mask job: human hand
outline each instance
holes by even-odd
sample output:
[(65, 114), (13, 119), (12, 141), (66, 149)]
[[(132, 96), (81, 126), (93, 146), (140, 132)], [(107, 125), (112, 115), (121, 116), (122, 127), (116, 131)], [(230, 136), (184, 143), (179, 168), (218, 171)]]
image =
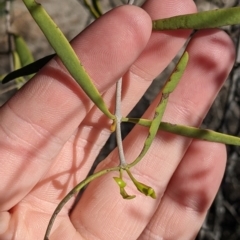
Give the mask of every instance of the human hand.
[[(0, 195), (0, 240), (11, 239), (22, 240), (42, 239), (52, 212), (66, 193), (86, 176), (95, 158), (110, 134), (109, 127), (110, 123), (92, 103), (66, 71), (59, 60), (55, 59), (40, 71), (37, 75), (0, 109), (0, 157), (1, 165), (0, 174), (1, 178)], [(154, 188), (157, 195), (156, 200), (144, 196), (135, 189), (125, 175), (124, 181), (128, 182), (128, 193), (136, 195), (135, 199), (128, 201), (121, 198), (118, 187), (112, 178), (116, 173), (106, 175), (90, 184), (69, 217), (69, 212), (74, 200), (70, 201), (59, 214), (54, 225), (50, 239), (112, 239), (193, 239), (199, 230), (209, 207), (219, 186), (225, 168), (226, 154), (224, 145), (194, 140), (159, 131), (146, 157), (131, 171), (137, 179)], [(177, 53), (191, 33), (187, 30), (151, 33), (151, 19), (162, 18), (196, 11), (193, 1), (189, 0), (160, 1), (148, 0), (143, 7), (145, 11), (134, 6), (124, 6), (111, 11), (93, 24), (72, 41), (72, 45), (109, 106), (113, 110), (115, 83), (123, 75), (123, 91), (122, 112), (127, 114), (144, 93), (151, 82), (168, 64)], [(171, 94), (164, 118), (168, 122), (194, 126), (198, 126), (202, 121), (230, 70), (234, 60), (234, 49), (231, 41), (226, 34), (218, 30), (204, 30), (195, 34), (187, 49), (190, 56), (188, 67), (175, 92)], [(124, 148), (127, 161), (131, 162), (140, 152), (148, 130), (137, 125), (124, 141)], [(118, 165), (118, 154), (116, 149), (98, 166), (97, 170)], [(155, 103), (152, 104), (143, 117), (150, 118), (154, 110)]]

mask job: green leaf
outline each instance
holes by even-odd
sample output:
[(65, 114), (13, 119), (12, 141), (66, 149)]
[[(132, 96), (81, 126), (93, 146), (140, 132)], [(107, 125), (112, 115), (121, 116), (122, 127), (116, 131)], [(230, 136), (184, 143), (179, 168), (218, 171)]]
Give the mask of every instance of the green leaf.
[(158, 105), (155, 110), (155, 114), (153, 119), (149, 127), (149, 133), (147, 139), (145, 140), (143, 148), (139, 155), (132, 163), (128, 165), (130, 167), (129, 168), (137, 164), (144, 156), (149, 149), (158, 131), (158, 129), (168, 102), (168, 98), (170, 94), (171, 93), (172, 93), (180, 80), (187, 66), (188, 60), (188, 54), (189, 53), (185, 52), (184, 53), (180, 59), (173, 72), (165, 84), (162, 91), (160, 100)]
[(38, 3), (33, 0), (23, 0), (27, 8), (36, 22), (59, 57), (71, 75), (81, 87), (83, 90), (94, 103), (105, 115), (111, 119), (115, 119), (115, 117), (108, 109), (104, 101), (99, 92), (93, 83), (92, 79), (90, 77), (75, 53), (70, 44), (64, 35), (42, 6)]
[(202, 29), (215, 28), (230, 25), (240, 24), (240, 7), (232, 7), (234, 8), (229, 8), (206, 11), (192, 14), (181, 15), (173, 17), (163, 19), (155, 20), (153, 22), (153, 30), (165, 30), (188, 29)]
[(35, 61), (32, 54), (23, 38), (21, 36), (13, 34), (14, 37), (15, 50), (18, 54), (20, 59), (21, 65), (21, 66), (25, 66)]
[[(238, 137), (222, 133), (207, 129), (202, 129), (194, 127), (164, 122), (161, 122), (159, 127), (158, 130), (160, 130), (187, 137), (192, 138), (200, 139), (206, 141), (215, 142), (232, 145), (240, 146), (240, 137)], [(123, 118), (122, 121), (125, 122), (130, 122), (141, 125), (141, 126), (148, 127), (151, 125), (151, 120), (146, 119), (128, 118)]]
[(133, 182), (136, 187), (137, 187), (138, 191), (139, 191), (145, 195), (148, 196), (153, 197), (151, 198), (156, 199), (156, 194), (153, 188), (151, 188), (151, 187), (144, 184), (136, 180), (131, 173), (129, 169), (126, 169), (127, 172), (129, 176)]

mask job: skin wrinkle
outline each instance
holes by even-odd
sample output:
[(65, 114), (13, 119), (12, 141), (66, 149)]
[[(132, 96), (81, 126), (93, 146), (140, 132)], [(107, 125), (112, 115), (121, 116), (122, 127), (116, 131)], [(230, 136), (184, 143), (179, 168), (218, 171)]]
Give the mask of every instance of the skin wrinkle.
[(85, 226), (84, 225), (83, 223), (82, 225), (80, 221), (79, 224), (77, 228), (75, 226), (76, 230), (76, 232), (77, 230), (79, 234), (80, 233), (84, 230), (85, 233), (88, 233), (84, 236), (86, 237), (82, 237), (81, 235), (82, 239), (87, 240), (91, 239), (92, 240), (97, 239), (95, 240), (99, 239), (99, 240), (101, 239), (97, 236), (90, 230)]
[[(150, 12), (153, 19), (165, 18), (179, 15), (184, 14), (192, 13), (197, 12), (197, 10), (196, 5), (192, 2), (194, 1), (179, 1), (173, 0), (171, 1), (162, 1), (158, 3), (158, 7), (154, 7), (153, 4), (152, 4), (147, 1), (143, 4), (143, 8), (148, 12)], [(159, 17), (159, 9), (163, 9), (166, 11), (161, 11), (161, 15)], [(172, 14), (173, 10), (174, 8), (174, 14)], [(189, 11), (191, 9), (193, 11)], [(186, 10), (188, 10), (188, 11), (187, 13)]]
[[(17, 154), (12, 154), (11, 154), (15, 160), (16, 156), (17, 155), (19, 155), (19, 152), (24, 155), (25, 151), (26, 153), (28, 152), (27, 149), (29, 148), (33, 148), (32, 154), (30, 153), (27, 154), (26, 159), (31, 159), (35, 157), (36, 153), (38, 153), (40, 159), (45, 160), (47, 160), (46, 156), (41, 152), (39, 151), (38, 147), (35, 146), (29, 142), (26, 141), (22, 139), (15, 135), (14, 134), (9, 128), (7, 132), (5, 127), (4, 129), (1, 125), (0, 127), (5, 133), (8, 137), (9, 140), (9, 138), (12, 139), (7, 141), (12, 142), (17, 142), (17, 144), (12, 144), (17, 152)], [(11, 133), (10, 135), (8, 132), (9, 130)], [(21, 144), (18, 143), (21, 142)], [(12, 135), (13, 133), (13, 137)], [(15, 139), (16, 138), (18, 139)]]
[[(39, 135), (46, 140), (51, 140), (52, 143), (57, 146), (61, 146), (62, 145), (64, 141), (59, 138), (58, 137), (51, 134), (50, 132), (43, 128), (39, 125), (33, 124), (28, 118), (24, 119), (11, 108), (11, 105), (7, 103), (6, 106), (14, 116), (14, 119), (18, 118), (18, 121), (23, 122), (23, 123), (29, 125), (28, 130), (32, 129), (34, 133), (34, 135)], [(5, 128), (1, 123), (2, 128), (11, 140), (10, 141), (16, 142), (24, 148), (25, 148), (27, 144), (29, 149), (33, 148), (31, 152), (35, 152), (34, 153), (35, 156), (37, 151), (40, 158), (41, 156), (41, 159), (47, 159), (47, 157), (44, 152), (40, 151), (41, 148), (37, 145), (41, 143), (34, 141), (33, 142), (31, 138), (29, 142), (28, 140), (22, 138), (22, 134), (21, 136), (16, 135), (16, 131), (15, 134), (12, 129), (5, 125)], [(41, 130), (43, 131), (39, 131), (38, 128)]]
[[(101, 141), (96, 144), (95, 143), (91, 138), (85, 138), (76, 136), (80, 134), (76, 133), (75, 132), (74, 136), (69, 139), (68, 142), (74, 144), (76, 148), (88, 148), (93, 149), (90, 151), (99, 151), (104, 146), (105, 142)], [(84, 129), (81, 129), (81, 131), (83, 131), (85, 135), (85, 136), (89, 136), (91, 133), (92, 132), (97, 133), (101, 133), (101, 135), (103, 135), (107, 137), (109, 136), (109, 130), (105, 128), (102, 128), (89, 125), (85, 125)], [(77, 137), (77, 144), (75, 144), (76, 140)], [(79, 144), (80, 143), (82, 144)], [(88, 145), (90, 146), (87, 146)]]
[(151, 83), (152, 79), (156, 76), (154, 76), (149, 73), (148, 73), (143, 69), (141, 67), (136, 65), (137, 64), (133, 64), (129, 70), (129, 73), (128, 73), (131, 77), (132, 78), (136, 79), (138, 81), (150, 81)]
[[(89, 240), (90, 239), (94, 239), (98, 240), (103, 239), (99, 237), (97, 233), (92, 231), (92, 229), (88, 229), (82, 221), (81, 218), (78, 218), (78, 227), (77, 225), (76, 230), (80, 233), (83, 231), (81, 230), (85, 230), (84, 233), (85, 233), (85, 237), (83, 239)], [(99, 206), (95, 206), (96, 209), (95, 216), (98, 216), (98, 211), (102, 210), (101, 209), (101, 205), (99, 208)], [(101, 201), (97, 202), (100, 204), (101, 204)], [(107, 218), (107, 216), (104, 217)], [(117, 203), (116, 201), (116, 203), (115, 206)], [(90, 236), (92, 237), (89, 237)]]
[[(187, 229), (192, 228), (193, 230), (196, 226), (195, 222), (196, 223), (195, 219), (202, 216), (189, 214), (186, 214), (191, 212), (186, 212), (185, 218), (182, 221), (182, 219), (179, 213), (180, 213), (177, 206), (176, 208), (175, 206), (175, 211), (173, 212), (171, 212), (171, 216), (169, 216), (164, 227), (162, 227), (163, 231), (163, 235), (167, 237), (164, 238), (169, 239), (176, 239), (176, 236), (183, 236), (184, 229), (179, 231), (179, 235), (175, 232), (175, 228), (178, 226), (182, 226), (182, 225)], [(197, 232), (193, 231), (192, 232), (188, 238), (189, 239), (195, 239)], [(178, 214), (178, 216), (176, 216), (175, 212), (177, 212)], [(184, 207), (184, 214), (186, 209)], [(192, 220), (190, 223), (189, 220), (192, 219)], [(184, 238), (180, 237), (182, 238), (180, 239), (186, 239)]]

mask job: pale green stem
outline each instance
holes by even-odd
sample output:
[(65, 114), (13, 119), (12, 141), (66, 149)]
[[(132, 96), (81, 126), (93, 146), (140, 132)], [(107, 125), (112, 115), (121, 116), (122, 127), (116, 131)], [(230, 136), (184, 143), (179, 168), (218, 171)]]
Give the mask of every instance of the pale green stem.
[(136, 165), (145, 155), (149, 149), (158, 131), (158, 128), (160, 124), (167, 105), (169, 96), (173, 92), (180, 80), (187, 66), (188, 58), (188, 54), (189, 53), (185, 52), (184, 53), (180, 59), (173, 72), (165, 84), (160, 95), (160, 99), (157, 107), (156, 107), (154, 116), (149, 127), (149, 132), (147, 137), (144, 143), (144, 145), (138, 157), (130, 164), (128, 164), (129, 169), (130, 168)]
[(34, 19), (42, 31), (60, 59), (71, 75), (75, 80), (79, 84), (83, 90), (88, 96), (103, 113), (110, 119), (114, 120), (114, 116), (109, 110), (95, 85), (80, 61), (78, 57), (68, 41), (64, 35), (42, 6), (38, 3), (33, 0), (23, 0), (24, 3)]
[(58, 205), (51, 217), (44, 237), (44, 240), (49, 240), (49, 236), (54, 222), (58, 214), (67, 202), (75, 195), (84, 187), (89, 183), (94, 180), (101, 176), (113, 171), (119, 171), (120, 169), (120, 167), (115, 167), (107, 169), (98, 172), (88, 177), (73, 188), (64, 198)]
[(135, 4), (134, 3), (134, 0), (128, 0), (128, 4), (131, 5)]
[(125, 166), (126, 164), (126, 162), (124, 152), (122, 143), (121, 126), (121, 121), (122, 117), (121, 110), (121, 102), (122, 84), (122, 77), (116, 84), (116, 105), (115, 114), (116, 120), (115, 118), (116, 128), (116, 138), (118, 149), (120, 162), (120, 166)]
[[(116, 138), (118, 149), (120, 162), (120, 166), (126, 166), (126, 162), (124, 153), (122, 141), (121, 126), (121, 121), (122, 117), (121, 110), (121, 104), (122, 86), (122, 78), (120, 78), (116, 84), (116, 95), (115, 114), (116, 120), (115, 118), (116, 128)], [(129, 4), (133, 4), (134, 2), (134, 0), (129, 0), (128, 3)]]

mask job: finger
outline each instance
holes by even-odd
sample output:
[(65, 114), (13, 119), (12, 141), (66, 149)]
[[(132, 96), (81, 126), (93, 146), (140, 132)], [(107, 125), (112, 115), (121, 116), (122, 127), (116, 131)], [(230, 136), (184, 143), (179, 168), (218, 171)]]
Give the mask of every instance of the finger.
[(170, 182), (158, 208), (151, 220), (138, 239), (173, 239), (195, 239), (196, 236), (203, 222), (207, 212), (216, 194), (222, 179), (226, 162), (226, 149), (224, 145), (213, 143), (204, 142), (199, 140), (194, 140), (190, 146), (184, 157), (173, 176)]
[[(127, 237), (129, 239), (136, 239), (144, 229), (156, 210), (160, 201), (161, 197), (165, 191), (172, 176), (190, 144), (191, 140), (186, 138), (160, 132), (153, 143), (150, 151), (142, 162), (141, 162), (132, 170), (135, 177), (140, 181), (152, 186), (157, 192), (158, 199), (155, 201), (144, 196), (132, 189), (132, 184), (125, 178), (130, 188), (129, 192), (137, 195), (137, 198), (130, 201), (124, 201), (119, 195), (117, 186), (111, 179), (112, 175), (104, 177), (91, 184), (82, 197), (72, 216), (73, 222), (77, 229), (84, 237), (88, 238), (91, 231), (98, 238), (104, 239), (104, 236), (109, 236), (113, 239), (123, 239)], [(195, 35), (187, 50), (190, 56), (190, 61), (185, 73), (180, 83), (175, 92), (171, 94), (165, 115), (164, 120), (169, 122), (196, 126), (199, 125), (205, 115), (227, 76), (232, 66), (234, 59), (234, 51), (232, 43), (227, 35), (218, 31), (202, 31)], [(124, 141), (124, 147), (127, 159), (132, 160), (140, 153), (143, 143), (149, 131), (141, 127), (136, 127)], [(99, 168), (106, 168), (117, 164), (118, 154), (115, 150)], [(148, 118), (152, 116), (156, 101), (149, 109), (144, 117)], [(205, 51), (201, 52), (204, 45)], [(220, 56), (222, 60), (219, 61)]]
[[(48, 64), (33, 80), (22, 89), (5, 105), (0, 109), (1, 138), (0, 142), (1, 162), (1, 166), (0, 175), (5, 176), (1, 184), (0, 197), (0, 202), (1, 210), (5, 210), (11, 207), (30, 191), (50, 167), (54, 159), (70, 136), (75, 132), (79, 124), (86, 114), (90, 109), (92, 105), (90, 101), (76, 84), (63, 67), (59, 60), (55, 59)], [(117, 80), (135, 60), (139, 55), (147, 43), (151, 30), (151, 22), (149, 16), (139, 8), (132, 6), (125, 6), (112, 11), (107, 14), (93, 24), (86, 30), (72, 41), (72, 45), (87, 70), (102, 93)]]

